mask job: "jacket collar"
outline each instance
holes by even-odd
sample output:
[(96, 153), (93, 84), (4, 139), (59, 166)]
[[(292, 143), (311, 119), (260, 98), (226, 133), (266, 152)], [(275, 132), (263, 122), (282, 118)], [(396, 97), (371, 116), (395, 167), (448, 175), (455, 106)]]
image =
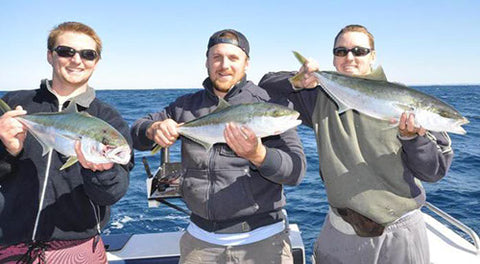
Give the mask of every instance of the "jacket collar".
[[(90, 107), (88, 106), (92, 103), (96, 96), (95, 91), (92, 87), (88, 86), (87, 87), (86, 91), (72, 98), (70, 98), (66, 101), (70, 101), (74, 100), (76, 104), (81, 106), (86, 109)], [(51, 80), (43, 79), (41, 82), (41, 89), (45, 91), (47, 91), (55, 98), (57, 97), (56, 96), (51, 87)]]

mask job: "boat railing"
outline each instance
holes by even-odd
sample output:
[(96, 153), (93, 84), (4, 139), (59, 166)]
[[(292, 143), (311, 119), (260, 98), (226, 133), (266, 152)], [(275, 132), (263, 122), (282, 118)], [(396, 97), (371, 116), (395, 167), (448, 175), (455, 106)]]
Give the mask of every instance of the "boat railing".
[(477, 255), (479, 255), (480, 253), (480, 240), (477, 234), (472, 229), (461, 222), (452, 216), (435, 206), (428, 202), (426, 202), (425, 206), (430, 210), (451, 224), (458, 228), (465, 233), (470, 236), (476, 249), (477, 249)]

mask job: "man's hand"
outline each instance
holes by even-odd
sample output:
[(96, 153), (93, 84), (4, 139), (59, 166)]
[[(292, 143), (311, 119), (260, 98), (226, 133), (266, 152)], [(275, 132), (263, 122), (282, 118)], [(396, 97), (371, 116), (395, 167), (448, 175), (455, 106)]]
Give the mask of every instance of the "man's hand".
[(82, 167), (86, 168), (84, 169), (89, 169), (95, 172), (96, 171), (101, 171), (108, 170), (112, 168), (114, 164), (113, 162), (107, 163), (98, 164), (87, 161), (84, 156), (81, 150), (81, 145), (80, 141), (77, 140), (75, 143), (75, 150), (77, 157), (78, 160)]
[(226, 140), (227, 145), (239, 156), (248, 160), (258, 167), (262, 164), (265, 158), (266, 154), (266, 148), (262, 143), (260, 138), (258, 138), (252, 130), (245, 126), (239, 127), (233, 123), (228, 123), (224, 131), (224, 136)]
[(171, 119), (166, 119), (166, 120), (153, 123), (146, 131), (146, 136), (151, 140), (155, 141), (159, 146), (164, 147), (169, 147), (178, 139), (179, 135), (177, 131), (178, 123)]
[(305, 88), (309, 89), (317, 87), (319, 83), (317, 78), (315, 74), (314, 73), (319, 70), (319, 65), (315, 60), (311, 59), (307, 59), (306, 61), (301, 67), (296, 75), (290, 78), (290, 81), (294, 87), (299, 88)]
[(17, 120), (16, 121), (15, 117), (23, 115), (27, 113), (21, 106), (17, 106), (15, 110), (9, 111), (3, 114), (0, 118), (0, 139), (3, 143), (7, 150), (11, 155), (15, 156), (19, 154), (23, 148), (23, 146), (26, 136), (27, 129)]
[(403, 112), (400, 118), (399, 125), (399, 132), (400, 136), (405, 137), (413, 137), (417, 135), (423, 136), (426, 134), (426, 130), (422, 127), (417, 127), (415, 124), (415, 115), (411, 113), (407, 116), (407, 112)]

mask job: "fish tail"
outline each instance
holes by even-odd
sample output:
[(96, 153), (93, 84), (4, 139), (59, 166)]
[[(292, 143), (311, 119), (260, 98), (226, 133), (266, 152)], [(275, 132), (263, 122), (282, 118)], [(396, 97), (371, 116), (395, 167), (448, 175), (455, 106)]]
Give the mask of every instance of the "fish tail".
[(297, 59), (302, 65), (305, 64), (306, 60), (307, 62), (306, 58), (296, 51), (292, 51), (294, 55)]
[[(297, 74), (290, 78), (290, 81), (293, 83), (300, 82), (303, 78), (305, 74), (304, 72), (298, 72)], [(292, 51), (297, 60), (298, 60), (302, 65), (306, 63), (306, 58), (301, 55), (301, 54), (296, 51)]]
[(11, 109), (7, 103), (1, 99), (0, 100), (0, 114), (2, 114), (11, 110)]
[(157, 151), (160, 151), (162, 147), (159, 145), (155, 145), (155, 146), (151, 151), (151, 155), (153, 155), (157, 153), (159, 152)]

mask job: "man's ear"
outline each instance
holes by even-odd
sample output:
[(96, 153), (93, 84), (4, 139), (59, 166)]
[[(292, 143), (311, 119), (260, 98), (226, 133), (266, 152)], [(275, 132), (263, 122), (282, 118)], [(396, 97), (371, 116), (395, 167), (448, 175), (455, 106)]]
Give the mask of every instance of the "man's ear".
[(371, 61), (371, 65), (374, 65), (376, 61), (376, 50), (372, 50), (374, 51), (371, 51), (371, 56), (372, 60)]
[(53, 65), (53, 52), (49, 50), (47, 52), (47, 60), (50, 65)]

